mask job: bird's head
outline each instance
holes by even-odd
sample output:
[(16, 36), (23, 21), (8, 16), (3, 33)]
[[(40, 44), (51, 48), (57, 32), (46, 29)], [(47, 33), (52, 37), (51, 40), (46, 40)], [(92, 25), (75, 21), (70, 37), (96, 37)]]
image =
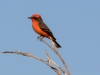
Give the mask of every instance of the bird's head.
[(27, 18), (29, 19), (34, 20), (38, 20), (36, 21), (41, 20), (42, 20), (41, 16), (38, 14), (34, 14), (30, 17)]

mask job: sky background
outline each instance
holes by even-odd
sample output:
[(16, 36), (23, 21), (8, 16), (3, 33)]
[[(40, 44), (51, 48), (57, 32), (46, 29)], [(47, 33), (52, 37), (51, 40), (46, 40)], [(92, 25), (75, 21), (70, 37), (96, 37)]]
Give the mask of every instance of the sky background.
[[(58, 50), (66, 62), (72, 75), (100, 75), (100, 0), (0, 0), (0, 52), (7, 51), (17, 51), (30, 53), (37, 56), (42, 58), (42, 59), (46, 60), (46, 57), (45, 50), (47, 50), (52, 60), (56, 62), (62, 67), (65, 69), (63, 65), (57, 55), (46, 45), (42, 42), (38, 41), (37, 38), (38, 34), (34, 33), (34, 32), (31, 25), (31, 21), (27, 17), (31, 16), (31, 15), (36, 13), (41, 14), (42, 17), (44, 21), (48, 26), (53, 33), (56, 38), (58, 42), (58, 43), (63, 47)], [(32, 58), (26, 57), (20, 55), (8, 54), (0, 54), (0, 75), (50, 75), (56, 75), (56, 74), (53, 70), (43, 63), (39, 61)], [(51, 43), (52, 42), (45, 38), (46, 41), (51, 44)]]

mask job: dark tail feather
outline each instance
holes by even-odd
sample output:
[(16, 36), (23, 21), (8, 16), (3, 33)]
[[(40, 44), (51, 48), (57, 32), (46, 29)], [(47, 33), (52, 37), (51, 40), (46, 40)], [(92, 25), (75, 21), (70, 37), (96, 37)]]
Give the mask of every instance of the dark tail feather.
[(54, 43), (57, 48), (61, 48), (61, 47), (57, 42), (56, 40), (53, 40)]

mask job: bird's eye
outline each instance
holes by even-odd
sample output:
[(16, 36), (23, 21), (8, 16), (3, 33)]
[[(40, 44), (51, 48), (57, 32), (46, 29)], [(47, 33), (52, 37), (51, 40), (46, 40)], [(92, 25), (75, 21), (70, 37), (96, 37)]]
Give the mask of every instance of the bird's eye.
[(39, 18), (36, 17), (32, 17), (36, 20)]

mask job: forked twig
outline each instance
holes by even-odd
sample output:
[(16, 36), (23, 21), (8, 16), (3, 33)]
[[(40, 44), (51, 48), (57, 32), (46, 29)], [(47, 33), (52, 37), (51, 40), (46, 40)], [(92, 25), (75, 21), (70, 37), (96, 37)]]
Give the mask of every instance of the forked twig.
[(67, 65), (62, 57), (56, 48), (53, 48), (46, 42), (41, 38), (39, 36), (39, 39), (47, 45), (58, 55), (66, 69), (68, 75), (72, 75), (71, 74), (69, 70)]
[(52, 60), (51, 60), (49, 55), (47, 51), (46, 52), (46, 53), (48, 60), (49, 64), (50, 62), (59, 68), (64, 74), (65, 75), (66, 75), (66, 72), (56, 63)]
[[(66, 72), (60, 66), (50, 59), (50, 57), (47, 51), (46, 51), (46, 55), (47, 55), (48, 61), (44, 61), (43, 59), (39, 58), (37, 56), (32, 55), (28, 53), (18, 52), (18, 51), (14, 52), (13, 51), (5, 51), (5, 52), (0, 52), (4, 54), (6, 54), (6, 53), (11, 53), (11, 54), (18, 54), (18, 55), (23, 55), (23, 56), (31, 57), (36, 59), (44, 63), (53, 69), (58, 75), (61, 75), (60, 71), (58, 69), (51, 65), (50, 63), (54, 64), (56, 66), (64, 73), (64, 75), (66, 75), (66, 72), (67, 72), (68, 75), (71, 75), (67, 65), (62, 57), (58, 51), (56, 47), (53, 48), (46, 42), (41, 37), (38, 38), (47, 45), (58, 55), (65, 67), (66, 68)], [(52, 40), (51, 40), (52, 41)], [(52, 42), (53, 43), (53, 42)], [(54, 45), (54, 44), (53, 44)]]

